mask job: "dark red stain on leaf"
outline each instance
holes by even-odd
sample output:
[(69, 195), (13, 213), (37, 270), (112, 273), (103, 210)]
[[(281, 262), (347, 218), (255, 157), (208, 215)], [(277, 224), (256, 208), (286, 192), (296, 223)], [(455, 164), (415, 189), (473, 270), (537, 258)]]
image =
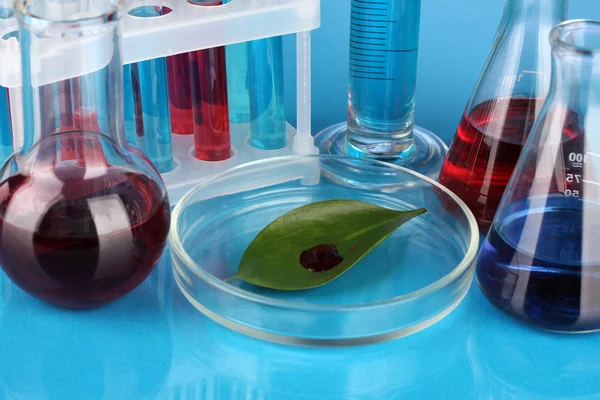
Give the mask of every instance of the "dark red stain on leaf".
[(349, 250), (349, 251), (353, 251), (356, 250), (357, 246), (352, 246)]
[(341, 263), (344, 259), (338, 253), (337, 247), (335, 245), (327, 244), (320, 244), (302, 252), (300, 256), (300, 264), (306, 269), (311, 272), (321, 272), (329, 270)]

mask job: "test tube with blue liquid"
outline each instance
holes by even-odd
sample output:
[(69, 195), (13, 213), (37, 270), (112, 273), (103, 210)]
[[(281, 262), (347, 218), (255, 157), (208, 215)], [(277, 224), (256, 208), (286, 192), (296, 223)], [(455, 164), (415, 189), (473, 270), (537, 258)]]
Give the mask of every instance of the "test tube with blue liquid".
[(274, 150), (286, 147), (286, 128), (283, 91), (283, 49), (282, 36), (252, 41), (248, 43), (248, 75), (250, 103), (250, 142), (253, 147), (265, 150)]
[[(4, 162), (10, 155), (13, 151), (13, 132), (11, 124), (11, 112), (9, 90), (10, 89), (0, 86), (0, 164)], [(0, 20), (8, 20), (14, 17), (14, 11), (12, 7), (12, 2), (5, 0), (0, 0)], [(2, 36), (0, 40), (8, 40), (12, 37), (11, 33), (7, 33)]]
[[(253, 147), (265, 150), (276, 150), (286, 146), (286, 128), (283, 91), (283, 66), (282, 37), (272, 37), (226, 46), (227, 69), (229, 104), (230, 119), (232, 123), (250, 123), (250, 143)], [(232, 1), (226, 0), (224, 5)]]
[[(230, 121), (233, 123), (250, 123), (250, 100), (248, 76), (248, 42), (243, 42), (225, 46), (226, 56), (229, 109)], [(223, 4), (231, 3), (231, 0), (224, 0)]]
[(377, 158), (398, 164), (433, 178), (437, 177), (448, 147), (434, 134), (414, 124), (415, 103), (421, 0), (379, 0), (375, 1), (351, 0), (351, 12), (349, 50), (349, 101), (347, 122), (329, 127), (317, 135), (316, 144), (321, 153)]
[[(172, 146), (167, 73), (167, 65), (165, 57), (131, 64), (124, 66), (124, 74), (125, 94), (124, 99), (125, 111), (125, 130), (127, 141), (142, 151), (153, 163), (161, 173), (169, 172), (174, 166)], [(146, 18), (159, 17), (171, 11), (168, 7), (152, 4), (154, 5), (139, 5), (129, 11), (129, 15), (139, 18)]]

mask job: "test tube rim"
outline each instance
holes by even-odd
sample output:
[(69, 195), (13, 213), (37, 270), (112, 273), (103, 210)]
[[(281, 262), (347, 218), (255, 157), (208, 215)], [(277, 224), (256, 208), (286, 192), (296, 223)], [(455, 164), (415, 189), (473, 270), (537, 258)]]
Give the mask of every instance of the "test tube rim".
[(71, 20), (57, 19), (53, 19), (43, 16), (37, 15), (28, 10), (27, 5), (31, 0), (16, 0), (15, 5), (15, 14), (20, 23), (36, 30), (42, 30), (49, 25), (64, 27), (66, 29), (76, 29), (82, 27), (98, 26), (113, 22), (118, 22), (121, 18), (124, 4), (122, 0), (110, 0), (110, 7), (94, 16), (83, 16), (79, 18)]
[[(474, 262), (478, 252), (479, 240), (479, 230), (475, 217), (463, 201), (451, 191), (431, 178), (400, 166), (372, 159), (368, 159), (344, 156), (317, 154), (319, 155), (294, 155), (268, 158), (238, 165), (204, 180), (193, 187), (183, 196), (172, 211), (171, 225), (169, 237), (170, 248), (195, 274), (213, 287), (230, 295), (255, 303), (283, 309), (303, 311), (322, 312), (341, 312), (348, 313), (395, 305), (419, 299), (446, 287), (474, 267)], [(179, 220), (185, 205), (188, 201), (197, 191), (235, 171), (264, 164), (291, 161), (301, 159), (322, 159), (366, 162), (410, 174), (416, 178), (423, 180), (442, 191), (458, 204), (468, 221), (470, 237), (467, 249), (463, 258), (451, 271), (436, 281), (418, 290), (399, 296), (379, 301), (356, 304), (332, 305), (313, 305), (291, 301), (277, 300), (267, 296), (255, 294), (232, 285), (219, 279), (205, 270), (191, 258), (184, 248), (178, 232)], [(173, 268), (180, 268), (174, 263)]]

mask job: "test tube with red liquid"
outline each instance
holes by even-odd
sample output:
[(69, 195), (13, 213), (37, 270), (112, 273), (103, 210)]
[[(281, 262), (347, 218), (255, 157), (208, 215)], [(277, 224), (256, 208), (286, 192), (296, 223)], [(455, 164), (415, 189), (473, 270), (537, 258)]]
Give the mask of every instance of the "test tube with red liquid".
[[(229, 117), (225, 47), (223, 46), (168, 57), (169, 96), (171, 116), (171, 122), (173, 133), (180, 134), (194, 134), (195, 157), (204, 161), (222, 161), (231, 157), (230, 125)], [(188, 2), (195, 6), (219, 6), (223, 5), (223, 0), (197, 0)]]

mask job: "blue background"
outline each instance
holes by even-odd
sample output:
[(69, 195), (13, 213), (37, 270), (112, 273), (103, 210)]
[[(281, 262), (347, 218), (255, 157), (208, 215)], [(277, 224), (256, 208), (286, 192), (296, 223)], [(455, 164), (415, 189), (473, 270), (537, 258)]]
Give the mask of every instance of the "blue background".
[[(580, 335), (559, 335), (538, 331), (503, 315), (486, 302), (475, 284), (463, 302), (448, 318), (417, 334), (385, 344), (343, 349), (302, 348), (276, 345), (248, 338), (215, 324), (192, 307), (173, 283), (168, 250), (150, 278), (132, 293), (122, 299), (99, 309), (76, 312), (51, 307), (23, 293), (0, 272), (0, 400), (126, 400), (131, 399), (202, 400), (385, 400), (408, 399), (495, 400), (600, 399), (600, 334)], [(490, 46), (502, 11), (502, 0), (423, 0), (417, 115), (417, 123), (438, 133), (449, 142)], [(346, 118), (348, 0), (323, 0), (323, 26), (314, 35), (314, 132)], [(290, 121), (295, 121), (293, 47), (287, 46), (286, 94)], [(600, 18), (599, 0), (572, 0), (571, 17)]]
[[(448, 143), (451, 141), (466, 104), (489, 52), (503, 12), (504, 0), (422, 0), (417, 89), (416, 124), (431, 130)], [(346, 120), (347, 107), (348, 59), (350, 9), (350, 0), (322, 0), (322, 26), (313, 33), (313, 109), (313, 135), (333, 124)], [(295, 53), (293, 37), (287, 37), (285, 51), (286, 72), (285, 93), (287, 119), (295, 126)], [(569, 18), (600, 19), (600, 0), (569, 0)]]

